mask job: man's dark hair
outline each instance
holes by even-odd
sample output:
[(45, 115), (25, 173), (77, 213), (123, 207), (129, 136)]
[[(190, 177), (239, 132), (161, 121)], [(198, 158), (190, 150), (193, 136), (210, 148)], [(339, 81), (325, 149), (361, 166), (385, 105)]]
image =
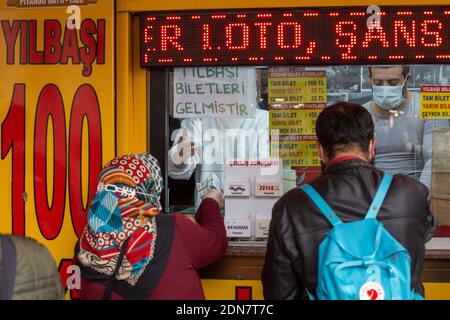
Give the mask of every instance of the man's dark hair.
[(374, 124), (371, 115), (365, 108), (358, 104), (345, 102), (339, 102), (326, 108), (320, 113), (316, 122), (316, 134), (319, 142), (329, 158), (333, 158), (336, 152), (343, 151), (359, 146), (361, 152), (368, 152), (370, 142), (374, 137)]
[[(397, 67), (397, 65), (375, 65), (377, 66), (369, 66), (368, 69), (370, 78), (372, 75), (372, 67), (377, 68), (381, 68), (386, 69), (390, 68)], [(409, 73), (410, 69), (409, 66), (403, 65), (398, 65), (402, 67), (402, 75), (403, 75), (405, 79), (406, 77)]]

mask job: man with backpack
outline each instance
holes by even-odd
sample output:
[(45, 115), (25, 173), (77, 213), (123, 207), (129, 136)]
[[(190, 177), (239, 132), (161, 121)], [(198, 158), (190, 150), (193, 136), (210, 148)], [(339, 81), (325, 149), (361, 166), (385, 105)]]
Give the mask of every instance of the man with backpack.
[(322, 175), (308, 184), (288, 192), (274, 205), (265, 262), (262, 278), (265, 299), (333, 299), (345, 300), (420, 299), (425, 295), (421, 278), (426, 243), (434, 233), (434, 220), (428, 205), (428, 188), (418, 181), (401, 174), (392, 176), (377, 169), (372, 165), (375, 151), (374, 125), (370, 113), (358, 104), (339, 102), (325, 109), (318, 117), (316, 127), (319, 154), (323, 168)]

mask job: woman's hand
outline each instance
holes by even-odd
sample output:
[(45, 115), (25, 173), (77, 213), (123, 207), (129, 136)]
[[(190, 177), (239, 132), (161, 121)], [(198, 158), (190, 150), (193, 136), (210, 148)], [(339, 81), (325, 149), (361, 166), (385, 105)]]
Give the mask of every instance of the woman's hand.
[(202, 197), (202, 200), (209, 198), (214, 200), (218, 203), (220, 208), (222, 209), (224, 205), (224, 200), (222, 194), (219, 190), (215, 189), (212, 189)]

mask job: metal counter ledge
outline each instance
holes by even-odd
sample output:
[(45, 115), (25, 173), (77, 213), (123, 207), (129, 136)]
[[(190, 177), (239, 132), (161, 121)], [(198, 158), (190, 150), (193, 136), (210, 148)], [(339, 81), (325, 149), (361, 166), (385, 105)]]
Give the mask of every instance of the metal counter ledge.
[[(224, 258), (220, 261), (200, 271), (201, 278), (206, 279), (250, 280), (260, 280), (266, 249), (266, 241), (229, 241), (228, 248)], [(434, 238), (426, 244), (425, 264), (423, 269), (422, 278), (424, 282), (440, 283), (443, 282), (450, 282), (450, 238)]]

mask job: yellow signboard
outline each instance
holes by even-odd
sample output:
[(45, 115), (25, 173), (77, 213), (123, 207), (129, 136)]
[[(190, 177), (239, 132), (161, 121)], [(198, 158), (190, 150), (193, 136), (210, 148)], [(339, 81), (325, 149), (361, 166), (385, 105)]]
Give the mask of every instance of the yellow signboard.
[(269, 104), (273, 105), (280, 104), (291, 104), (314, 103), (326, 103), (327, 99), (326, 94), (326, 75), (325, 71), (271, 71), (269, 75), (268, 86), (268, 90)]
[(283, 109), (279, 110), (273, 109), (269, 110), (269, 114), (270, 128), (279, 130), (279, 135), (315, 135), (315, 126), (316, 120), (320, 112), (324, 106), (320, 105), (316, 108), (294, 109)]
[(420, 118), (431, 119), (450, 119), (450, 86), (421, 86), (420, 99)]
[(283, 165), (292, 166), (320, 166), (320, 161), (317, 148), (316, 137), (314, 136), (293, 136), (289, 137), (280, 137), (279, 141), (272, 139), (270, 143), (271, 154), (279, 154), (279, 157), (283, 159)]
[(270, 148), (272, 156), (278, 156), (283, 159), (283, 165), (300, 167), (301, 166), (315, 167), (320, 165), (316, 144), (315, 129), (316, 120), (321, 111), (326, 105), (326, 71), (286, 71), (279, 68), (272, 68), (269, 72), (268, 86), (269, 106), (269, 125), (271, 132), (271, 139)]
[(97, 177), (103, 164), (115, 155), (114, 46), (114, 1), (83, 1), (83, 6), (56, 6), (49, 8), (47, 1), (45, 7), (22, 8), (15, 5), (19, 1), (0, 1), (0, 73), (1, 77), (0, 98), (0, 144), (1, 148), (0, 169), (0, 232), (27, 236), (35, 239), (48, 247), (60, 268), (64, 268), (72, 257), (75, 243), (86, 223), (88, 201), (96, 191)]

